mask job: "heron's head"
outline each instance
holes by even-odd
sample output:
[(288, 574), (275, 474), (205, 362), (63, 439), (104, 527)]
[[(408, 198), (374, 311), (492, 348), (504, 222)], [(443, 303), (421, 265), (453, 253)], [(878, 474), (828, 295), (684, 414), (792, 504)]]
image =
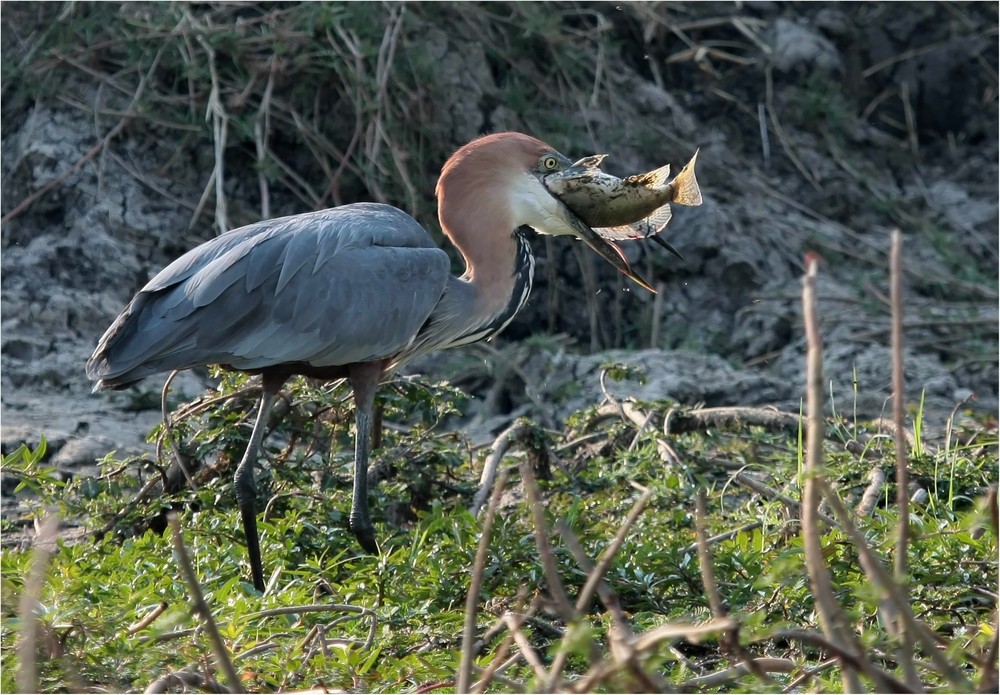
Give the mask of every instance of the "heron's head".
[(581, 220), (557, 197), (544, 186), (542, 177), (572, 166), (573, 162), (552, 147), (537, 139), (521, 133), (505, 132), (481, 137), (460, 148), (444, 165), (436, 190), (441, 225), (446, 234), (463, 250), (482, 234), (511, 234), (524, 224), (543, 234), (576, 236), (623, 273), (651, 291), (651, 287), (633, 272), (619, 247), (601, 237)]

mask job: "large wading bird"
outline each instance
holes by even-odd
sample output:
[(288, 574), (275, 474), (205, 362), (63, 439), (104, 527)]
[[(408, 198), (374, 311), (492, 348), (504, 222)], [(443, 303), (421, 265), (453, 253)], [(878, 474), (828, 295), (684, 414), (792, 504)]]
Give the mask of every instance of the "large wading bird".
[(350, 529), (367, 552), (378, 552), (367, 500), (367, 476), (375, 391), (381, 379), (415, 357), (434, 350), (468, 344), (494, 336), (510, 322), (530, 294), (534, 261), (521, 229), (524, 225), (544, 234), (576, 236), (637, 283), (651, 290), (631, 269), (619, 250), (583, 223), (543, 186), (542, 178), (573, 163), (544, 142), (520, 133), (499, 133), (480, 138), (460, 148), (444, 165), (436, 190), (441, 228), (463, 257), (467, 268), (461, 277), (451, 276), (449, 257), (410, 215), (385, 204), (361, 203), (254, 223), (221, 235), (189, 251), (156, 275), (132, 300), (104, 334), (87, 365), (87, 376), (97, 381), (94, 391), (124, 388), (152, 374), (210, 364), (262, 376), (262, 394), (252, 434), (234, 477), (255, 588), (265, 589), (257, 528), (257, 493), (254, 469), (272, 405), (285, 381), (295, 374), (327, 380), (346, 378), (352, 387), (356, 410), (355, 464)]

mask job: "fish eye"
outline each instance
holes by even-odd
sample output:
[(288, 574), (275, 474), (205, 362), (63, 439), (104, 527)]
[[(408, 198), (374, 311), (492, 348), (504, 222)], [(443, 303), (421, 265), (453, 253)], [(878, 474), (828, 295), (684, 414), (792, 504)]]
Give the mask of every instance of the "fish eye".
[(552, 156), (547, 156), (542, 159), (541, 165), (543, 169), (551, 171), (556, 169), (558, 165), (558, 161), (556, 157)]

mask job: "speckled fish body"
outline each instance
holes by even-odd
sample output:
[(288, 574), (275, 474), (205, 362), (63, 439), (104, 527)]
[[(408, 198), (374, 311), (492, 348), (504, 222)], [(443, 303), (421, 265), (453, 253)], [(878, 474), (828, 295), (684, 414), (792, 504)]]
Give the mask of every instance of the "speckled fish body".
[(595, 155), (583, 158), (567, 169), (546, 176), (544, 182), (549, 191), (558, 197), (582, 220), (606, 239), (620, 240), (646, 238), (662, 231), (672, 217), (670, 203), (692, 206), (702, 205), (703, 200), (695, 175), (697, 152), (677, 176), (669, 182), (670, 168), (669, 164), (653, 171), (620, 179), (601, 170), (600, 166), (607, 155)]

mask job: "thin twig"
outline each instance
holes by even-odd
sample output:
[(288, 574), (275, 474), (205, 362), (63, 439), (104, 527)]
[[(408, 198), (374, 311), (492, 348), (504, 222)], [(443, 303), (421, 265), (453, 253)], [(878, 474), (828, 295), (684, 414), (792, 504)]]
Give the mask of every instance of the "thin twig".
[(961, 691), (971, 690), (972, 686), (962, 671), (949, 661), (945, 653), (938, 648), (939, 637), (915, 617), (911, 608), (899, 586), (868, 544), (864, 535), (855, 525), (852, 517), (839, 497), (824, 479), (818, 479), (818, 483), (828, 503), (840, 521), (843, 529), (858, 551), (861, 565), (872, 584), (879, 589), (885, 599), (891, 601), (894, 609), (905, 624), (908, 633), (919, 642), (921, 647), (942, 676), (948, 679), (951, 687)]
[(881, 496), (882, 489), (886, 481), (886, 475), (880, 464), (876, 464), (871, 470), (869, 474), (869, 482), (858, 504), (855, 509), (855, 513), (858, 518), (870, 517)]
[(202, 619), (219, 666), (225, 674), (229, 686), (230, 692), (239, 693), (245, 692), (237, 674), (210, 610), (205, 600), (185, 547), (178, 517), (174, 511), (168, 514), (168, 522), (171, 528), (174, 547), (177, 561), (189, 589), (194, 605), (194, 610)]
[[(163, 434), (178, 466), (182, 472), (192, 491), (198, 493), (198, 488), (176, 444), (173, 434), (173, 425), (171, 420), (167, 403), (167, 396), (172, 382), (181, 370), (173, 370), (169, 375), (165, 381), (161, 391), (161, 415), (163, 423)], [(163, 493), (167, 493), (166, 488)]]
[(746, 662), (741, 662), (735, 666), (690, 679), (680, 684), (680, 689), (684, 691), (693, 691), (720, 687), (752, 672), (754, 668), (763, 673), (792, 673), (798, 668), (794, 661), (787, 659), (764, 657), (758, 657)]
[(38, 638), (41, 631), (41, 595), (49, 560), (53, 549), (53, 541), (60, 525), (59, 517), (53, 514), (45, 518), (35, 539), (30, 569), (25, 581), (19, 603), (18, 612), (21, 622), (21, 632), (17, 646), (19, 665), (16, 681), (19, 693), (39, 693), (37, 658)]
[[(824, 561), (824, 554), (820, 539), (819, 516), (820, 493), (818, 485), (823, 476), (822, 459), (825, 424), (823, 418), (823, 403), (822, 340), (819, 328), (815, 287), (818, 267), (817, 259), (811, 256), (807, 258), (807, 271), (803, 279), (803, 319), (807, 340), (807, 415), (806, 470), (802, 506), (802, 536), (807, 569), (823, 631), (830, 640), (853, 646), (853, 635), (834, 595), (831, 577)], [(862, 692), (861, 682), (851, 664), (844, 660), (841, 672), (845, 692)]]
[[(891, 234), (891, 243), (889, 263), (890, 287), (890, 298), (892, 309), (892, 340), (893, 421), (897, 432), (904, 431), (905, 388), (904, 365), (902, 274), (902, 237), (899, 229), (894, 229)], [(906, 444), (900, 437), (894, 437), (896, 468), (896, 498), (898, 514), (896, 539), (894, 575), (902, 600), (909, 604), (907, 585), (907, 562), (909, 523), (909, 504)], [(908, 686), (916, 692), (923, 691), (914, 663), (913, 645), (907, 634), (906, 624), (898, 617), (896, 624), (899, 660)], [(908, 100), (908, 93), (903, 82), (905, 104)]]
[(492, 492), (483, 524), (483, 528), (472, 568), (472, 577), (467, 597), (463, 633), (461, 658), (457, 680), (457, 693), (468, 693), (472, 673), (474, 639), (477, 610), (484, 574), (484, 570), (493, 523), (506, 478), (506, 472), (501, 471)]
[(493, 487), (499, 465), (504, 455), (513, 444), (522, 440), (530, 428), (530, 423), (524, 420), (518, 420), (505, 430), (495, 439), (481, 475), (479, 487), (474, 497), (473, 502), (469, 509), (470, 514), (477, 517)]
[(527, 503), (532, 512), (535, 529), (535, 535), (536, 543), (547, 581), (550, 594), (562, 619), (568, 624), (575, 620), (577, 615), (566, 594), (558, 573), (549, 535), (544, 516), (544, 511), (530, 461), (524, 458), (519, 465)]

